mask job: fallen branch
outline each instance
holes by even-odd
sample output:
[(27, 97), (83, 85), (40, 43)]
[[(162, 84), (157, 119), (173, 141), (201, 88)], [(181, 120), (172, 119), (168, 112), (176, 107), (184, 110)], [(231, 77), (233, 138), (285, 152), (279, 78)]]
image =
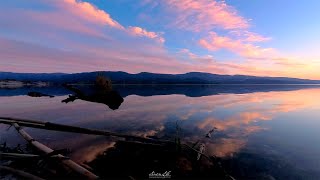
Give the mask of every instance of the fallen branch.
[(8, 172), (24, 178), (24, 179), (35, 180), (44, 180), (44, 179), (39, 177), (23, 171), (11, 168), (12, 167), (2, 166), (0, 164), (0, 171), (6, 171)]
[[(39, 142), (34, 139), (25, 131), (16, 123), (14, 123), (12, 124), (23, 138), (36, 148), (46, 154), (49, 154), (55, 151)], [(69, 159), (63, 159), (65, 158), (63, 155), (59, 154), (57, 156), (62, 159), (59, 161), (71, 169), (80, 174), (87, 177), (89, 179), (98, 179), (98, 176), (97, 176), (91, 172), (79, 165), (73, 161)]]

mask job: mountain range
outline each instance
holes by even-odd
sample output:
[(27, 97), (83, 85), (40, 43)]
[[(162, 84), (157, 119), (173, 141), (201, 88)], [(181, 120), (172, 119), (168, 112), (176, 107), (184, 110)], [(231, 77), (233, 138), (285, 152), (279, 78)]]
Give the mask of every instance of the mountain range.
[(114, 84), (320, 84), (320, 80), (315, 80), (303, 79), (284, 77), (264, 77), (258, 76), (236, 75), (224, 75), (207, 73), (197, 72), (191, 72), (183, 74), (159, 74), (153, 73), (143, 72), (136, 74), (131, 74), (126, 72), (116, 71), (107, 71), (103, 72), (99, 71), (99, 72), (88, 72), (68, 74), (64, 73), (22, 73), (4, 72), (0, 72), (0, 80), (32, 81), (30, 82), (38, 81), (49, 82), (54, 84), (71, 83), (92, 83), (100, 72), (105, 76), (110, 78)]

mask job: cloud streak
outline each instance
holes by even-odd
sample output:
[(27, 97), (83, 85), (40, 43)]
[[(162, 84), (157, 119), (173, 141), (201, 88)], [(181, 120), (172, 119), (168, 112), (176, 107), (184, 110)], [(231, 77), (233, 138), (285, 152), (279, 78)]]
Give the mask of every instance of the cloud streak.
[(137, 36), (147, 37), (151, 39), (156, 39), (158, 42), (163, 43), (165, 42), (165, 39), (160, 35), (162, 34), (150, 31), (147, 31), (147, 30), (140, 27), (133, 26), (135, 27), (129, 26), (128, 29), (129, 33), (130, 33)]
[(220, 36), (216, 33), (215, 32), (211, 32), (208, 37), (199, 40), (199, 45), (207, 49), (212, 51), (216, 51), (222, 49), (226, 49), (239, 55), (244, 57), (251, 58), (262, 58), (269, 57), (274, 51), (274, 49), (270, 48), (262, 48), (258, 46), (254, 45), (248, 42), (263, 41), (266, 39), (262, 37), (252, 34), (251, 34), (245, 39), (233, 39), (229, 37), (225, 36)]
[[(239, 13), (232, 7), (228, 5), (223, 1), (209, 0), (199, 0), (201, 1), (186, 0), (182, 1), (178, 0), (166, 0), (164, 1), (157, 1), (158, 5), (160, 4), (165, 5), (166, 10), (172, 13), (177, 16), (172, 21), (171, 26), (175, 28), (197, 32), (205, 30), (210, 30), (214, 28), (231, 29), (244, 29), (249, 27), (249, 23), (248, 20), (239, 15)], [(151, 2), (152, 6), (155, 6), (154, 1), (148, 1)]]
[(112, 27), (120, 29), (124, 29), (124, 27), (118, 23), (118, 22), (111, 18), (110, 14), (98, 8), (87, 2), (72, 0), (64, 0), (61, 2), (57, 2), (56, 6), (58, 6), (66, 11), (70, 12), (74, 15), (86, 21), (92, 22), (104, 25), (108, 25)]

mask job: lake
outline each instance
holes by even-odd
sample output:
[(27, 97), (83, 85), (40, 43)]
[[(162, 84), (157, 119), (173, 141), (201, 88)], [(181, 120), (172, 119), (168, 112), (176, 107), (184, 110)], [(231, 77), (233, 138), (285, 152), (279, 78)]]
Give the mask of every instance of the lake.
[[(204, 138), (205, 154), (219, 158), (225, 171), (237, 179), (262, 179), (320, 179), (320, 86), (312, 85), (181, 85), (146, 85), (142, 86), (134, 85), (127, 86), (117, 85), (113, 88), (118, 91), (124, 100), (119, 109), (113, 110), (102, 104), (78, 100), (68, 103), (61, 103), (72, 93), (61, 87), (7, 89), (0, 89), (0, 116), (6, 116), (39, 120), (89, 128), (111, 131), (119, 133), (170, 140), (175, 139), (178, 128), (181, 141), (186, 143), (195, 142), (204, 137), (212, 128), (217, 128), (212, 134), (210, 138)], [(114, 147), (117, 141), (113, 138), (25, 128), (34, 138), (54, 149), (69, 148), (72, 152), (69, 157), (81, 163), (90, 162), (110, 148)], [(14, 147), (18, 144), (25, 146), (25, 142), (13, 128), (8, 129), (8, 125), (1, 125), (0, 143), (6, 142), (8, 146)], [(56, 96), (52, 98), (46, 97), (30, 97), (26, 95), (30, 91), (37, 91)], [(166, 169), (174, 174), (173, 169)]]

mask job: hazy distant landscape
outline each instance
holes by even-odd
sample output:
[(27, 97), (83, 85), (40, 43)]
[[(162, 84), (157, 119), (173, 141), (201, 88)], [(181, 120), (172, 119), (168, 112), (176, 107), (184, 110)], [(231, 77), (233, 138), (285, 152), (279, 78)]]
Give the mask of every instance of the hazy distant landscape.
[(133, 74), (122, 72), (99, 71), (99, 72), (89, 72), (69, 74), (61, 73), (22, 73), (0, 72), (0, 80), (9, 80), (35, 82), (45, 82), (54, 84), (73, 83), (84, 84), (88, 83), (92, 83), (95, 79), (98, 73), (103, 73), (104, 75), (112, 80), (113, 84), (320, 84), (320, 80), (313, 80), (293, 78), (283, 77), (261, 77), (257, 76), (237, 75), (221, 75), (208, 73), (194, 72), (187, 73), (183, 74), (159, 74), (143, 72), (137, 74)]

